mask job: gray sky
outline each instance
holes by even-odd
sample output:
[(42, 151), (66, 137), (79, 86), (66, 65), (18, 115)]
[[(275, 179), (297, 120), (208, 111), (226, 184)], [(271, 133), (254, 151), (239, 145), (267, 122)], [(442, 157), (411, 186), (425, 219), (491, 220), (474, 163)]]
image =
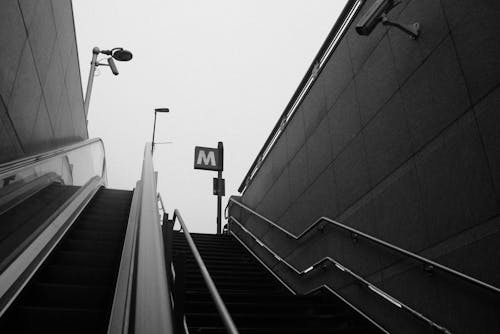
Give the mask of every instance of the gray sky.
[(226, 191), (223, 206), (230, 195), (237, 194), (237, 188), (302, 78), (345, 4), (344, 0), (267, 0), (241, 1), (237, 0), (183, 1), (107, 1), (87, 0), (73, 2), (78, 47), (84, 92), (87, 83), (92, 47), (97, 46), (104, 50), (120, 46), (133, 51), (134, 57), (130, 63), (117, 63), (121, 75), (115, 78), (107, 67), (100, 67), (94, 83), (89, 113), (89, 137), (101, 137), (105, 143), (108, 173), (108, 188), (132, 189), (139, 178), (145, 142), (151, 141), (155, 107), (170, 107), (170, 114), (157, 114), (156, 142), (173, 141), (172, 144), (158, 145), (155, 150), (155, 168), (159, 173), (158, 188), (170, 213), (175, 207), (180, 210), (191, 232), (215, 232), (216, 210), (216, 197), (212, 195), (212, 178), (216, 176), (216, 172), (193, 170), (194, 146), (216, 147), (218, 141), (224, 141)]

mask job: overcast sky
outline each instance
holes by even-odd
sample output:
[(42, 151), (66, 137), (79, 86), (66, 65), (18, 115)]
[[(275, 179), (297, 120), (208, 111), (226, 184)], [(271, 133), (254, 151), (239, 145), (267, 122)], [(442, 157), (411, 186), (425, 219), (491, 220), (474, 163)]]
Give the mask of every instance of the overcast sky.
[(93, 46), (103, 49), (122, 47), (133, 51), (134, 59), (127, 63), (117, 63), (121, 75), (114, 77), (107, 67), (100, 67), (95, 78), (89, 112), (89, 137), (100, 137), (104, 140), (107, 160), (108, 184), (109, 188), (132, 189), (140, 176), (144, 145), (151, 140), (155, 107), (168, 107), (172, 111), (168, 114), (158, 114), (156, 137), (157, 142), (172, 141), (172, 144), (158, 145), (155, 151), (155, 168), (159, 173), (158, 188), (170, 213), (176, 208), (180, 210), (191, 232), (215, 232), (216, 220), (216, 197), (212, 195), (212, 178), (216, 176), (216, 172), (193, 170), (194, 146), (216, 147), (218, 141), (224, 141), (226, 192), (224, 207), (228, 196), (237, 194), (237, 188), (295, 90), (345, 4), (345, 0), (261, 0), (163, 1), (86, 0), (73, 3), (83, 89), (85, 93)]

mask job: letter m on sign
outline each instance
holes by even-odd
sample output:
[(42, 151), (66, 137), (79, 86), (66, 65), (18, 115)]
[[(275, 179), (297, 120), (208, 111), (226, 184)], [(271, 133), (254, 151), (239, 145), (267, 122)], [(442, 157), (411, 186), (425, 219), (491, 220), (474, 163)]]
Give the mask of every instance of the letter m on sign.
[(217, 170), (215, 171), (221, 170), (219, 152), (217, 148), (211, 148), (195, 146), (194, 168), (196, 169), (213, 170)]

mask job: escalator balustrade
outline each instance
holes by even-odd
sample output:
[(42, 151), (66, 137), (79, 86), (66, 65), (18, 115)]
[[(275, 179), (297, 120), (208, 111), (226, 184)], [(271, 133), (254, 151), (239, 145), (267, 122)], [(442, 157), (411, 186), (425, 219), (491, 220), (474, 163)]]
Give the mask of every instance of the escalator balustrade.
[(0, 333), (106, 333), (114, 294), (115, 286), (132, 197), (132, 191), (106, 189), (101, 188), (25, 287), (0, 320)]

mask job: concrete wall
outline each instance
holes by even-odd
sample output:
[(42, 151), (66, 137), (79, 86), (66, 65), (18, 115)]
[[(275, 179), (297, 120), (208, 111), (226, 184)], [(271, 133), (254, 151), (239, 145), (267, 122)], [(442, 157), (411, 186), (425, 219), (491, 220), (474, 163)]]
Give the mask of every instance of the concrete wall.
[(83, 99), (71, 0), (43, 0), (39, 1), (23, 0), (4, 0), (0, 5), (0, 163), (35, 153), (44, 151), (73, 142), (88, 138), (83, 109)]
[[(373, 1), (366, 2), (317, 79), (242, 197), (244, 203), (277, 222), (291, 232), (298, 234), (320, 217), (326, 216), (412, 251), (423, 254), (489, 283), (500, 286), (500, 247), (499, 203), (500, 199), (500, 48), (500, 2), (486, 0), (406, 0), (392, 11), (390, 17), (403, 23), (420, 22), (422, 35), (415, 41), (397, 29), (379, 26), (368, 36), (358, 36), (353, 27)], [(494, 313), (500, 306), (498, 298), (443, 274), (430, 276), (422, 271), (422, 267), (366, 242), (353, 242), (349, 235), (333, 228), (315, 234), (301, 242), (295, 242), (257, 219), (247, 215), (243, 218), (244, 224), (295, 265), (303, 270), (322, 256), (332, 256), (397, 297), (458, 333), (499, 332), (500, 324)], [(363, 297), (366, 292), (332, 270), (322, 274), (311, 273), (311, 279), (299, 279), (269, 256), (268, 263), (302, 293), (322, 282), (327, 282), (399, 331), (408, 326), (391, 318), (395, 313)]]

